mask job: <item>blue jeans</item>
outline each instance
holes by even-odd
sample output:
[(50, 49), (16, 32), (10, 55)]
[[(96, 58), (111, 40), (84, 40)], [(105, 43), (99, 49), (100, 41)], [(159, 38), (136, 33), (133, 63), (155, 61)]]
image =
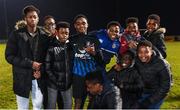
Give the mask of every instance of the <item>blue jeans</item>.
[[(71, 86), (68, 90), (64, 91), (59, 91), (61, 94), (63, 101), (63, 109), (71, 109), (72, 107), (72, 90)], [(56, 103), (58, 96), (57, 98), (58, 90), (51, 88), (48, 87), (48, 103), (47, 108), (50, 109), (56, 109)]]
[[(33, 110), (40, 110), (42, 106), (43, 100), (43, 96), (39, 87), (38, 86), (37, 80), (32, 80), (32, 89), (31, 93), (32, 97)], [(29, 98), (22, 97), (18, 95), (16, 95), (17, 102), (18, 110), (29, 109)]]
[[(154, 104), (152, 104), (148, 107), (146, 108), (151, 109), (160, 109), (160, 107), (164, 101), (163, 99), (158, 102)], [(150, 95), (152, 94), (142, 94), (142, 96), (140, 100), (138, 101), (141, 102), (147, 98), (152, 96)]]

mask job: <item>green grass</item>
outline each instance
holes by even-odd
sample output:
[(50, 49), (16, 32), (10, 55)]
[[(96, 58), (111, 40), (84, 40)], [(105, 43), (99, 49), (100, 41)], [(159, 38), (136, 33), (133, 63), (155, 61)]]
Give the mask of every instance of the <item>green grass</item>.
[[(180, 108), (180, 74), (177, 73), (180, 71), (180, 48), (180, 42), (166, 42), (167, 48), (167, 55), (168, 55), (167, 59), (171, 65), (173, 73), (174, 83), (173, 87), (172, 87), (170, 92), (164, 103), (161, 108), (167, 108), (169, 109)], [(12, 90), (12, 78), (11, 65), (8, 64), (5, 60), (4, 55), (5, 45), (1, 44), (0, 45), (0, 109), (16, 109), (16, 103), (15, 96)], [(109, 68), (113, 65), (109, 64)]]
[(172, 87), (170, 92), (168, 96), (165, 101), (165, 102), (162, 107), (163, 108), (180, 108), (180, 87), (179, 89), (180, 85), (180, 73), (179, 75), (180, 69), (180, 48), (179, 50), (180, 46), (180, 42), (168, 42), (166, 43), (167, 45), (167, 55), (168, 55), (167, 59), (171, 65), (173, 74), (174, 83), (173, 87)]
[(6, 62), (4, 57), (5, 45), (0, 44), (0, 107), (1, 109), (5, 109), (9, 108), (14, 109), (16, 108), (16, 103), (15, 96), (12, 90), (12, 78), (11, 65), (10, 65)]

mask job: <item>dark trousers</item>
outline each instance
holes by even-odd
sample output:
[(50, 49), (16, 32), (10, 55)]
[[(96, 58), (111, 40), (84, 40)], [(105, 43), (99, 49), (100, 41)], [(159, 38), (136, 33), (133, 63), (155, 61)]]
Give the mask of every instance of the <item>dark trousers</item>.
[[(160, 109), (160, 107), (164, 101), (163, 99), (158, 102), (153, 104), (152, 104), (148, 107), (146, 108), (149, 109)], [(151, 97), (151, 94), (142, 94), (142, 96), (140, 100), (138, 101), (140, 102), (144, 100), (149, 97)]]

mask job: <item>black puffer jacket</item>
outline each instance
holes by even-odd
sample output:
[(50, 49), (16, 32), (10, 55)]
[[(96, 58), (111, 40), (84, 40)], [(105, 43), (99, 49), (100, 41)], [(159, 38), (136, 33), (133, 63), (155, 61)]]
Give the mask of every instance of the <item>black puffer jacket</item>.
[(109, 83), (105, 83), (103, 86), (103, 91), (99, 94), (95, 96), (93, 96), (93, 98), (89, 104), (91, 105), (88, 105), (88, 109), (121, 109), (122, 107), (122, 101), (121, 101), (119, 89), (114, 86), (114, 85)]
[(139, 59), (137, 59), (136, 64), (136, 66), (143, 80), (144, 84), (144, 88), (143, 93), (146, 94), (151, 94), (151, 96), (145, 99), (141, 104), (145, 108), (149, 107), (149, 105), (154, 104), (165, 98), (166, 97), (170, 89), (171, 79), (171, 74), (170, 67), (168, 63), (165, 59), (159, 58), (154, 52), (150, 61), (151, 62), (146, 63), (142, 63)]
[(164, 34), (166, 30), (164, 29), (166, 28), (160, 28), (150, 33), (147, 31), (145, 32), (143, 36), (144, 36), (145, 39), (149, 41), (158, 49), (161, 54), (162, 54), (163, 58), (166, 58), (167, 57), (166, 50), (166, 46), (164, 40)]
[(122, 108), (132, 108), (132, 106), (133, 106), (135, 102), (137, 102), (141, 95), (143, 88), (143, 82), (140, 75), (139, 74), (136, 68), (132, 65), (131, 66), (118, 72), (112, 68), (108, 73), (108, 74), (112, 74), (111, 76), (112, 80), (115, 84), (116, 86), (120, 88), (121, 92), (122, 102), (123, 100)]
[(38, 41), (37, 50), (36, 56), (33, 56), (33, 54), (32, 50), (30, 46), (30, 42), (29, 37), (28, 39), (29, 34), (26, 27), (13, 31), (8, 40), (6, 47), (5, 53), (5, 57), (8, 63), (12, 64), (13, 78), (13, 87), (14, 93), (20, 96), (29, 98), (29, 94), (32, 87), (32, 82), (33, 68), (32, 70), (33, 57), (36, 57), (36, 61), (42, 63), (41, 70), (41, 78), (38, 79), (38, 85), (41, 89), (41, 90), (45, 87), (44, 82), (44, 75), (45, 77), (44, 70), (44, 65), (46, 54), (50, 40), (50, 39), (46, 33), (40, 28), (37, 28), (38, 37)]
[(72, 53), (69, 43), (61, 43), (55, 38), (52, 44), (49, 48), (46, 57), (46, 72), (48, 76), (48, 87), (55, 89), (61, 90), (63, 91), (68, 89), (71, 85), (72, 77), (72, 72), (71, 74), (72, 68), (72, 64), (71, 66), (72, 58)]

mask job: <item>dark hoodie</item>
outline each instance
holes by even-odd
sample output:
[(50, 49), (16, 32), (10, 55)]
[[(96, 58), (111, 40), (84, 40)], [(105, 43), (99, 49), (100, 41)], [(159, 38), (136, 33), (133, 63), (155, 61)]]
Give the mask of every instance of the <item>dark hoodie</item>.
[(143, 35), (146, 40), (150, 41), (153, 45), (154, 46), (158, 49), (161, 54), (162, 54), (163, 58), (166, 58), (167, 56), (166, 52), (166, 48), (164, 40), (164, 34), (166, 31), (166, 29), (164, 28), (160, 28), (156, 30), (154, 30), (154, 31), (150, 33), (147, 31), (145, 31), (144, 35)]

